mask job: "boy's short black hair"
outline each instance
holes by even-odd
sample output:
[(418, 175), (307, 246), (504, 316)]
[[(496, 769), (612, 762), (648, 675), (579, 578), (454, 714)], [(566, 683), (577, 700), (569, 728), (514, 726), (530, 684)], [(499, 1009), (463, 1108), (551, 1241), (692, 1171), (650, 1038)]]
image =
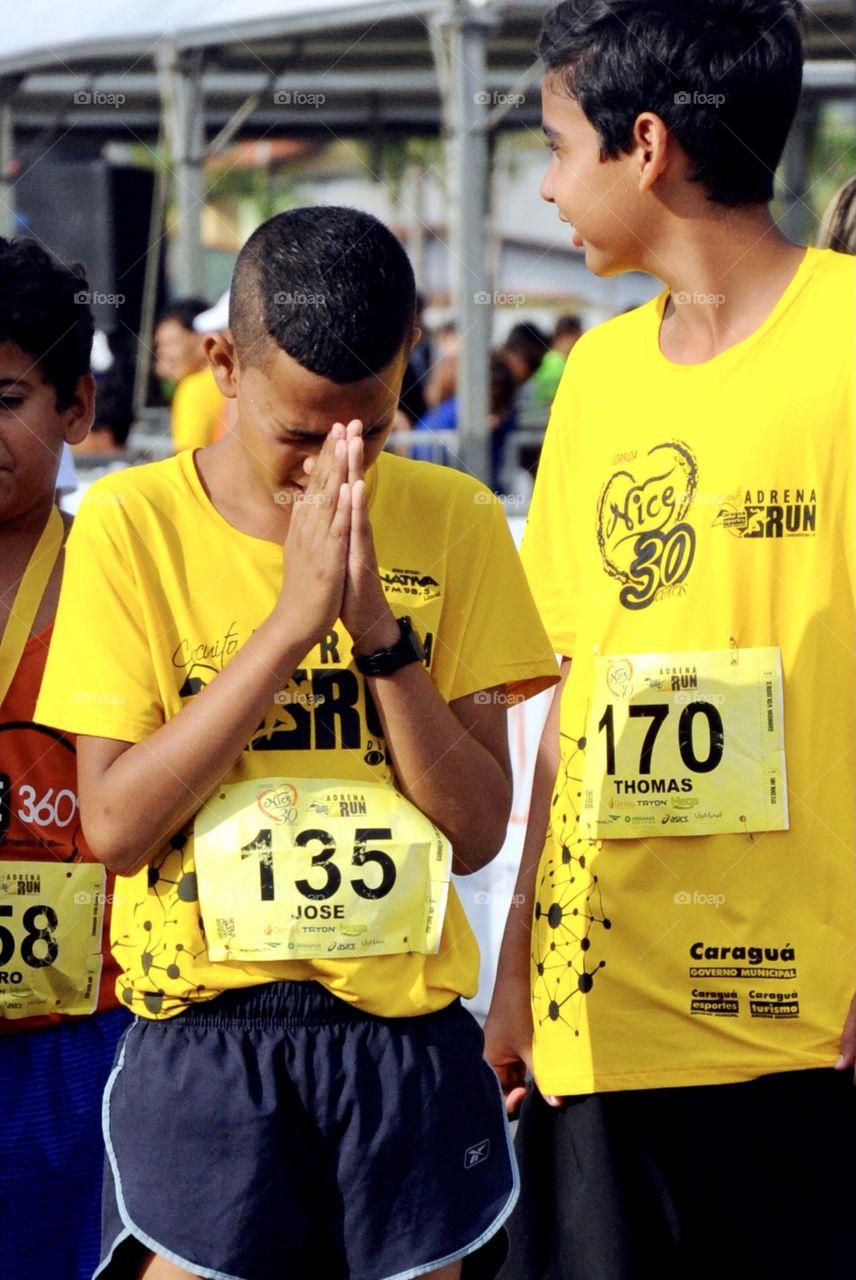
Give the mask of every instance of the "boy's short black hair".
[(89, 374), (94, 327), (88, 282), (80, 265), (65, 266), (32, 238), (19, 237), (11, 241), (0, 238), (0, 342), (14, 343), (38, 365), (43, 382), (55, 388), (57, 410), (61, 411), (71, 406), (80, 377)]
[(192, 333), (196, 332), (193, 327), (193, 322), (195, 318), (210, 307), (210, 303), (200, 297), (189, 297), (176, 300), (166, 307), (159, 317), (157, 322), (158, 326), (168, 320), (175, 320), (185, 329)]
[(539, 41), (539, 53), (547, 68), (577, 102), (600, 136), (603, 161), (632, 151), (633, 126), (640, 113), (649, 110), (661, 117), (693, 164), (693, 180), (705, 186), (710, 200), (733, 208), (771, 200), (775, 174), (796, 111), (802, 83), (803, 52), (801, 26), (805, 10), (800, 0), (565, 0), (546, 14)]
[(268, 356), (270, 338), (308, 371), (341, 384), (359, 381), (385, 368), (412, 337), (415, 319), (416, 293), (414, 274), (405, 250), (390, 230), (371, 215), (347, 207), (304, 207), (276, 215), (257, 229), (241, 251), (234, 270), (230, 297), (230, 328), (238, 356), (243, 362), (263, 365)]

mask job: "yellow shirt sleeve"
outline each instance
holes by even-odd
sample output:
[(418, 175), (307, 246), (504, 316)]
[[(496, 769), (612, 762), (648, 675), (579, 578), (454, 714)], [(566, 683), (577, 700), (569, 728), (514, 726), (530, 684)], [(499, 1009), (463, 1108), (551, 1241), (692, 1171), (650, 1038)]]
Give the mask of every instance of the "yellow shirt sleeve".
[(73, 726), (76, 733), (133, 742), (145, 739), (163, 724), (162, 708), (153, 687), (152, 666), (144, 619), (145, 604), (129, 561), (126, 541), (131, 534), (123, 513), (123, 493), (112, 491), (112, 482), (118, 477), (106, 477), (88, 490), (82, 502), (66, 546), (63, 580), (51, 647), (40, 692), (37, 713), (43, 724)]
[(223, 413), (224, 399), (219, 390), (210, 367), (189, 375), (178, 384), (173, 398), (171, 417), (174, 451), (204, 447), (213, 442)]

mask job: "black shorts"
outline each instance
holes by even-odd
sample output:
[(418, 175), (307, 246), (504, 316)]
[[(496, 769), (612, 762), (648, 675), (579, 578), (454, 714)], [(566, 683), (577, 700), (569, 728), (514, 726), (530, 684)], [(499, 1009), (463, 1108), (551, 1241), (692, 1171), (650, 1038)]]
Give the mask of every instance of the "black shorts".
[(466, 1256), (468, 1276), (494, 1277), (505, 1253), (503, 1224), (517, 1197), (517, 1175), (497, 1079), (483, 1060), (481, 1028), (457, 1001), (439, 1013), (388, 1020), (355, 1010), (314, 982), (281, 982), (221, 995), (164, 1022), (138, 1019), (126, 1034), (104, 1097), (104, 1132), (108, 1151), (100, 1277), (126, 1277), (139, 1253), (150, 1249), (201, 1277), (236, 1280), (408, 1280)]
[(856, 1098), (852, 1072), (839, 1074), (830, 1069), (774, 1074), (744, 1083), (598, 1094), (568, 1100), (558, 1111), (534, 1092), (523, 1103), (516, 1142), (521, 1171), (522, 1195), (509, 1224), (511, 1250), (500, 1280), (804, 1280), (853, 1274), (853, 1207), (856, 1202)]

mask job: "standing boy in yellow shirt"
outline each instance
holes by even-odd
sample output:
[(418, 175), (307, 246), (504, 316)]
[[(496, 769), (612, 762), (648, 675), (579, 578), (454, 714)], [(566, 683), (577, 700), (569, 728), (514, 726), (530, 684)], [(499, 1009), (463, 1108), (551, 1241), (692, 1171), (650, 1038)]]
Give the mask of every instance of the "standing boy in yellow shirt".
[(566, 677), (544, 734), (516, 900), (527, 903), (509, 918), (487, 1035), (488, 1051), (515, 1106), (531, 1063), (538, 1088), (524, 1103), (518, 1142), (524, 1186), (509, 1272), (512, 1280), (831, 1275), (852, 1267), (855, 1025), (841, 1038), (854, 986), (856, 900), (854, 514), (856, 439), (856, 262), (790, 243), (771, 219), (772, 181), (799, 98), (802, 64), (798, 4), (777, 0), (569, 0), (549, 12), (542, 32), (544, 129), (552, 157), (542, 190), (597, 275), (645, 269), (667, 282), (661, 297), (584, 335), (573, 350), (552, 412), (523, 550), (531, 585)]

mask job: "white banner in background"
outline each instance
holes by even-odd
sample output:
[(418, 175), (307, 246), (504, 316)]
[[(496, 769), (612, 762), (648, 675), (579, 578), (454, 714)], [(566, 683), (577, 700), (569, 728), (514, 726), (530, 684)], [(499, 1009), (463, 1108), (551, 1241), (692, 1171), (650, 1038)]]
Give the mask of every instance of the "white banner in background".
[[(467, 1005), (477, 1015), (486, 1015), (492, 994), (500, 946), (509, 909), (528, 909), (512, 902), (526, 827), (535, 759), (552, 692), (548, 691), (524, 703), (511, 706), (508, 713), (509, 736), (514, 782), (514, 794), (511, 818), (505, 843), (494, 861), (481, 871), (469, 876), (454, 878), (457, 891), (478, 941), (481, 954), (480, 984), (477, 994)], [(509, 525), (518, 548), (525, 528), (525, 517), (509, 517)]]

